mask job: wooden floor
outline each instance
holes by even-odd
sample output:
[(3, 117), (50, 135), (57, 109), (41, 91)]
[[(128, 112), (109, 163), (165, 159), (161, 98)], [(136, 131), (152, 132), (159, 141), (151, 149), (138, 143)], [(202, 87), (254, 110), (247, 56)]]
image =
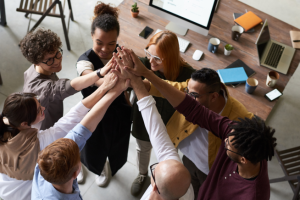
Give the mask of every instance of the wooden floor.
[[(231, 40), (231, 28), (234, 24), (233, 17), (233, 12), (245, 12), (246, 9), (255, 13), (263, 20), (268, 19), (271, 38), (277, 41), (291, 46), (291, 41), (289, 31), (298, 29), (283, 22), (236, 0), (220, 0), (217, 11), (214, 15), (209, 32), (208, 36), (201, 35), (193, 31), (189, 30), (186, 36), (179, 36), (191, 42), (186, 52), (181, 54), (184, 59), (192, 66), (196, 69), (200, 69), (206, 67), (216, 70), (224, 68), (236, 60), (240, 59), (257, 72), (253, 77), (258, 79), (259, 83), (258, 87), (252, 95), (246, 93), (244, 83), (235, 88), (228, 87), (230, 95), (239, 100), (249, 111), (262, 118), (266, 119), (277, 101), (270, 102), (263, 96), (273, 89), (266, 86), (266, 80), (267, 74), (270, 70), (264, 67), (259, 66), (257, 52), (255, 43), (262, 25), (257, 25), (255, 33), (243, 33), (238, 42)], [(130, 11), (131, 5), (135, 2), (132, 0), (126, 0), (119, 5), (120, 13), (119, 19), (121, 30), (118, 40), (119, 44), (132, 49), (140, 56), (144, 56), (143, 50), (154, 33), (148, 37), (148, 39), (144, 39), (138, 36), (146, 25), (154, 29), (154, 32), (158, 29), (164, 30), (169, 21), (148, 12), (148, 0), (138, 0), (139, 14), (138, 18), (132, 18)], [(287, 75), (280, 74), (280, 78), (275, 87), (282, 91), (295, 71), (300, 61), (300, 51), (297, 50), (294, 57)], [(207, 49), (209, 38), (216, 37), (220, 39), (221, 43), (216, 54), (211, 53)], [(232, 44), (235, 48), (229, 57), (224, 55), (224, 46), (228, 43)], [(196, 49), (203, 51), (204, 55), (200, 61), (196, 61), (191, 58)]]

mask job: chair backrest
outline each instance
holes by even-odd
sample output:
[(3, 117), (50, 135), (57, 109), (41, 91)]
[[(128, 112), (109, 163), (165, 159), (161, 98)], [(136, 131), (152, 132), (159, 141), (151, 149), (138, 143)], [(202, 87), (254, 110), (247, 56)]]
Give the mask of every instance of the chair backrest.
[[(58, 0), (20, 0), (20, 5), (18, 9), (17, 7), (17, 11), (22, 12), (37, 14), (43, 14), (51, 5), (57, 1)], [(59, 15), (59, 12), (57, 7), (56, 4), (48, 15), (52, 16), (56, 16)], [(64, 11), (65, 4), (65, 0), (64, 0), (62, 6), (63, 4), (63, 9)]]
[[(279, 151), (276, 150), (277, 157), (280, 162), (281, 168), (282, 166), (283, 171), (286, 176), (298, 175), (299, 174), (300, 176), (300, 146), (298, 147), (297, 147), (285, 150)], [(292, 188), (296, 189), (298, 185), (298, 180), (289, 180), (289, 184), (290, 184)]]

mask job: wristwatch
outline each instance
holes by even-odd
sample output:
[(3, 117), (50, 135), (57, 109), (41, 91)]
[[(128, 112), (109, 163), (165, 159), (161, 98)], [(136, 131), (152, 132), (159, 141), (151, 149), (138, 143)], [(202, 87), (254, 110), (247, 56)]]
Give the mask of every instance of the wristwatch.
[(100, 79), (101, 78), (105, 77), (101, 75), (101, 68), (96, 71), (97, 75)]

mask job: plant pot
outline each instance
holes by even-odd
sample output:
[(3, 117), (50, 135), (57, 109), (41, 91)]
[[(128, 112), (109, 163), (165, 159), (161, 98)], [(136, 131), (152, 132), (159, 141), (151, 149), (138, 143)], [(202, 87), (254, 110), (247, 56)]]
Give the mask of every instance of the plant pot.
[(225, 47), (224, 50), (224, 55), (229, 56), (230, 55), (232, 50), (227, 50)]
[(137, 18), (137, 17), (139, 13), (139, 11), (135, 12), (134, 13), (131, 9), (131, 13), (132, 17)]

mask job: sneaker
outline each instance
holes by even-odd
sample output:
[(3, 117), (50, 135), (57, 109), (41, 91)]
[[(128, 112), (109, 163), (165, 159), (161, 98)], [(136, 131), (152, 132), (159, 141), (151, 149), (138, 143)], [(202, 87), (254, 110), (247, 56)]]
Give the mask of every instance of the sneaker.
[(143, 186), (146, 181), (147, 175), (144, 175), (138, 174), (138, 176), (137, 176), (132, 184), (131, 189), (131, 193), (133, 196), (137, 196), (141, 193)]
[(109, 167), (108, 162), (106, 162), (103, 169), (102, 173), (99, 175), (101, 176), (97, 175), (95, 177), (95, 183), (100, 187), (102, 187), (107, 184), (107, 183), (109, 179)]
[(79, 184), (83, 182), (84, 178), (83, 167), (82, 165), (81, 168), (80, 172), (77, 177), (77, 183), (79, 183)]

